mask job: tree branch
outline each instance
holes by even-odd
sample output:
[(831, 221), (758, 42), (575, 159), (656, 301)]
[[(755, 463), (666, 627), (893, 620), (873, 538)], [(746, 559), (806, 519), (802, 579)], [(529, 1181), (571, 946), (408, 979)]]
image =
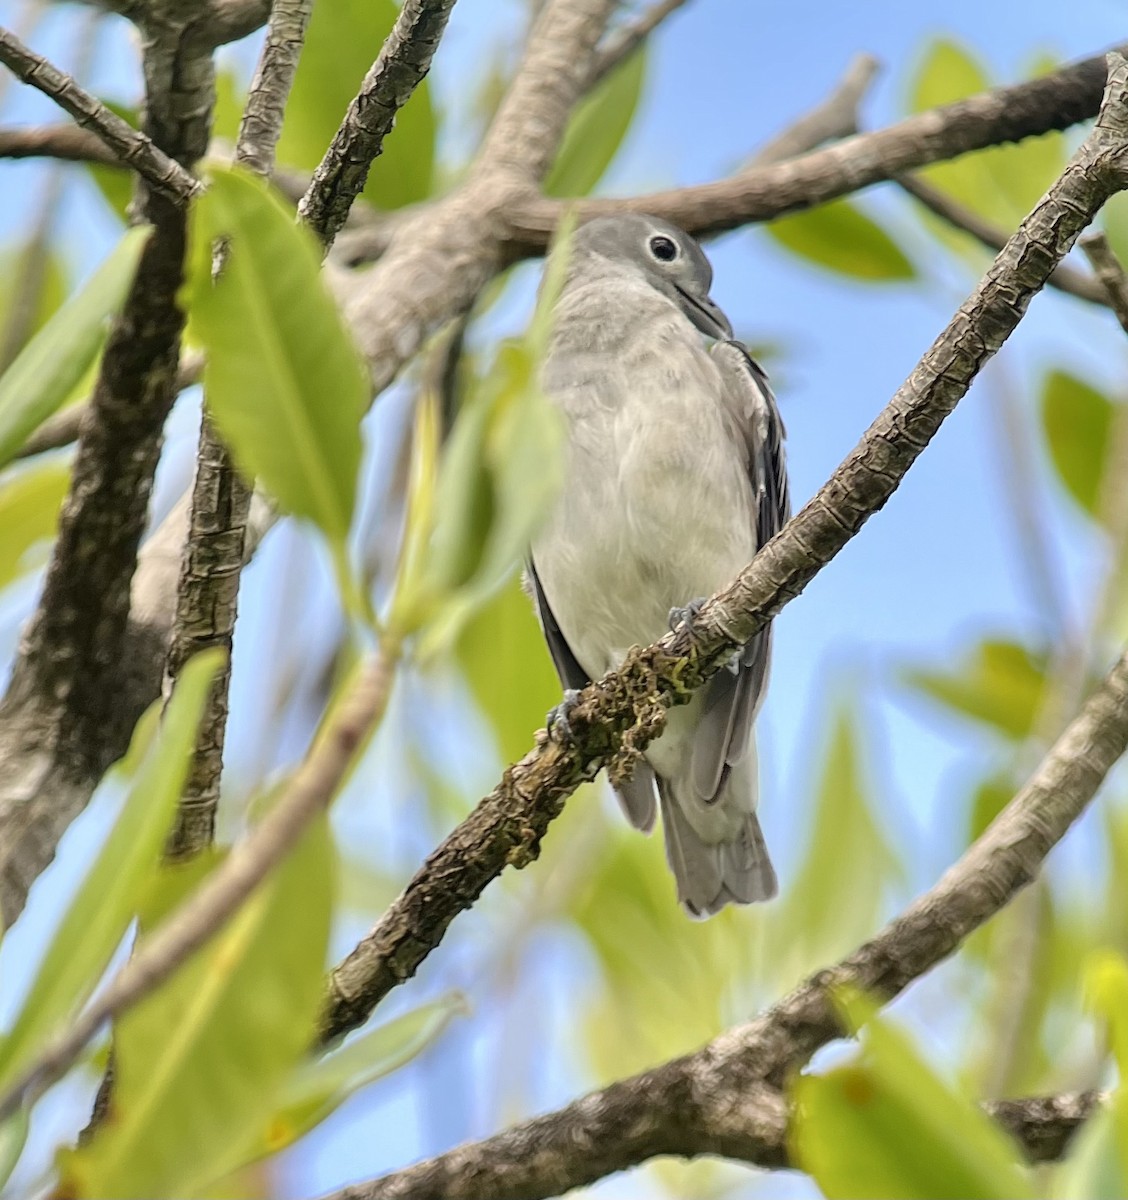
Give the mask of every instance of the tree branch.
[(299, 214), (328, 247), (347, 218), (351, 205), (364, 187), (373, 162), (378, 156), (400, 110), (426, 76), (456, 0), (405, 0), (393, 27), (316, 171), (299, 207)]
[[(929, 163), (993, 145), (1065, 128), (1097, 114), (1106, 73), (1103, 55), (1074, 63), (1052, 74), (1012, 86), (998, 88), (911, 117), (879, 131), (861, 134), (788, 162), (745, 171), (724, 180), (698, 186), (662, 191), (625, 200), (585, 200), (577, 204), (581, 219), (623, 210), (645, 212), (673, 221), (694, 234), (716, 233), (820, 204)], [(568, 202), (537, 196), (522, 196), (506, 211), (510, 222), (509, 250), (516, 256), (542, 252)]]
[(0, 28), (0, 61), (22, 80), (47, 95), (74, 118), (80, 126), (91, 131), (114, 152), (120, 164), (128, 165), (139, 174), (157, 191), (183, 203), (202, 191), (202, 185), (173, 158), (166, 154), (146, 135), (137, 131), (77, 84), (75, 80), (26, 47), (8, 30)]
[[(160, 681), (151, 636), (128, 626), (130, 583), (145, 522), (164, 421), (175, 397), (183, 315), (176, 302), (181, 283), (185, 238), (185, 212), (160, 192), (142, 188), (143, 214), (153, 227), (122, 311), (111, 327), (93, 397), (82, 420), (71, 484), (39, 606), (26, 632), (0, 715), (0, 911), (6, 926), (21, 912), (29, 884), (52, 858), (59, 835), (88, 799), (94, 783), (123, 751), (145, 701), (132, 706)], [(143, 57), (147, 98), (146, 133), (165, 154), (190, 164), (206, 151), (212, 89), (211, 60), (183, 47), (180, 28), (166, 27), (144, 40)], [(122, 697), (122, 703), (107, 704), (107, 697)]]
[(611, 34), (599, 46), (591, 68), (588, 86), (589, 90), (595, 86), (638, 48), (665, 19), (684, 5), (687, 0), (657, 0), (634, 20), (625, 24)]
[[(927, 209), (953, 227), (969, 234), (991, 250), (998, 252), (1006, 242), (1008, 235), (1000, 228), (921, 178), (910, 174), (898, 174), (895, 179), (898, 185)], [(1046, 281), (1050, 286), (1091, 303), (1109, 307), (1109, 297), (1100, 282), (1062, 262)]]
[[(700, 1050), (592, 1093), (559, 1110), (410, 1168), (335, 1194), (332, 1200), (414, 1200), (441, 1195), (446, 1200), (530, 1200), (554, 1196), (656, 1156), (716, 1154), (771, 1168), (791, 1166), (787, 1150), (788, 1108), (781, 1088), (817, 1049), (844, 1034), (831, 995), (846, 985), (888, 1001), (942, 960), (1034, 878), (1045, 857), (1090, 802), (1107, 773), (1128, 746), (1128, 652), (1117, 663), (1010, 805), (941, 880), (871, 940), (834, 966), (819, 971), (752, 1022), (726, 1032)], [(996, 1104), (993, 1111), (1010, 1127), (1031, 1125), (1031, 1143), (1040, 1157), (1059, 1147), (1096, 1102), (1090, 1098)]]
[(1104, 293), (1104, 301), (1114, 312), (1124, 331), (1128, 334), (1128, 276), (1113, 251), (1106, 236), (1100, 232), (1092, 232), (1084, 236), (1079, 243), (1095, 272), (1100, 286)]
[[(224, 663), (212, 685), (201, 721), (189, 774), (165, 852), (173, 860), (192, 856), (212, 842), (221, 784), (231, 670), (231, 654), (252, 487), (241, 478), (228, 450), (219, 437), (208, 414), (205, 395), (188, 533), (185, 541), (175, 617), (167, 656), (166, 679), (169, 689), (188, 660), (203, 649), (219, 646), (226, 651)], [(313, 0), (274, 0), (265, 40), (245, 106), (235, 152), (235, 162), (266, 178), (271, 173), (287, 100), (300, 57)]]
[(95, 133), (75, 125), (59, 124), (35, 127), (0, 129), (0, 158), (20, 159), (32, 157), (46, 157), (78, 162), (90, 162), (119, 167), (124, 165), (118, 155)]
[(783, 130), (756, 153), (750, 165), (761, 166), (783, 161), (808, 152), (825, 143), (838, 140), (859, 133), (858, 107), (880, 69), (879, 61), (869, 54), (858, 54), (851, 62), (836, 89), (819, 104)]
[(536, 857), (544, 833), (570, 793), (604, 766), (623, 765), (662, 730), (665, 706), (681, 702), (801, 590), (887, 500), (982, 367), (1016, 327), (1033, 295), (1107, 198), (1128, 184), (1128, 61), (1110, 55), (1113, 68), (1098, 124), (1063, 174), (1015, 234), (977, 287), (836, 473), (732, 585), (703, 605), (691, 632), (683, 627), (646, 650), (631, 652), (620, 670), (585, 688), (569, 718), (575, 739), (564, 745), (547, 741), (506, 771), (500, 783), (431, 855), (376, 927), (333, 972), (322, 1037), (332, 1039), (362, 1023), (386, 993), (412, 975), (458, 913), (471, 906), (488, 883), (508, 865), (523, 866)]
[(0, 1121), (39, 1096), (65, 1073), (104, 1023), (118, 1017), (162, 984), (190, 955), (215, 935), (295, 846), (314, 818), (326, 809), (354, 761), (385, 712), (399, 654), (399, 644), (389, 637), (342, 701), (274, 807), (184, 903), (137, 948), (134, 954), (71, 1026), (50, 1043), (36, 1063), (0, 1099)]

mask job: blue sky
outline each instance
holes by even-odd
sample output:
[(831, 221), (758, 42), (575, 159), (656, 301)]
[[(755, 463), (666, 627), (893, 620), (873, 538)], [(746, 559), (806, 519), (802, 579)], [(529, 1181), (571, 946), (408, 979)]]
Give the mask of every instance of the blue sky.
[[(761, 721), (763, 823), (785, 876), (803, 833), (791, 816), (809, 781), (813, 746), (838, 687), (863, 682), (871, 764), (894, 837), (917, 850), (914, 882), (927, 884), (956, 850), (957, 833), (945, 814), (964, 794), (986, 754), (965, 729), (942, 720), (896, 685), (895, 668), (908, 660), (947, 664), (975, 634), (1044, 632), (1045, 607), (1023, 571), (1006, 505), (993, 407), (1003, 385), (1025, 395), (1047, 362), (1066, 362), (1108, 384), (1123, 382), (1121, 331), (1066, 298), (1042, 295), (997, 364), (977, 383), (890, 503), (779, 619), (771, 694)], [(707, 180), (729, 172), (782, 127), (825, 95), (857, 52), (876, 54), (884, 68), (863, 108), (866, 127), (880, 127), (904, 114), (909, 80), (930, 38), (949, 36), (973, 49), (999, 83), (1019, 77), (1039, 53), (1067, 59), (1100, 51), (1124, 35), (1122, 7), (1108, 0), (1064, 6), (1050, 0), (951, 0), (943, 5), (875, 0), (861, 4), (694, 0), (655, 36), (642, 112), (602, 190), (615, 194)], [(904, 198), (887, 186), (866, 197), (920, 264), (929, 284), (850, 286), (788, 255), (758, 230), (740, 231), (714, 242), (715, 296), (743, 335), (781, 347), (776, 386), (786, 424), (793, 497), (800, 504), (824, 481), (908, 373), (973, 283), (919, 232)], [(460, 1085), (436, 1055), (427, 1057), (410, 1092), (388, 1086), (358, 1100), (314, 1143), (290, 1158), (285, 1187), (294, 1195), (324, 1190), (489, 1129), (492, 1113), (457, 1111)], [(509, 0), (460, 0), (434, 66), (438, 105), (449, 112), (499, 36), (514, 45), (524, 7)], [(1063, 505), (1046, 506), (1058, 562), (1075, 605), (1085, 597), (1096, 557), (1088, 529)], [(71, 195), (61, 217), (75, 270), (86, 271), (106, 249), (115, 231), (88, 187)], [(2, 165), (0, 243), (16, 238), (36, 203), (39, 165)], [(271, 574), (291, 554), (295, 574), (307, 571), (300, 547), (282, 542), (248, 574), (242, 620), (261, 630), (277, 618), (270, 608)], [(118, 22), (102, 33), (92, 83), (103, 92), (129, 96), (137, 85), (131, 49)], [(539, 941), (530, 977), (565, 984), (583, 974), (582, 957), (564, 935)], [(73, 63), (74, 10), (61, 7), (34, 33), (34, 46)], [(543, 1103), (563, 1100), (585, 1080), (556, 1038)], [(183, 476), (195, 417), (187, 407), (172, 425), (173, 469), (165, 471), (166, 496)], [(2, 121), (54, 119), (48, 105), (9, 88)], [(485, 1049), (466, 1033), (451, 1061), (465, 1064)], [(497, 767), (486, 754), (466, 769), (486, 787)], [(464, 925), (456, 925), (444, 950), (457, 973)], [(638, 1195), (637, 1184), (611, 1180), (600, 1194)], [(535, 998), (557, 1013), (557, 1028), (567, 1021), (559, 994)], [(9, 603), (0, 647), (12, 646), (17, 623)], [(236, 755), (255, 758), (250, 732), (237, 740)], [(14, 4), (0, 0), (0, 23), (13, 24)], [(425, 852), (426, 835), (401, 834)], [(310, 636), (316, 638), (317, 600), (312, 600)], [(249, 666), (238, 685), (253, 691)], [(507, 319), (522, 320), (519, 302)]]

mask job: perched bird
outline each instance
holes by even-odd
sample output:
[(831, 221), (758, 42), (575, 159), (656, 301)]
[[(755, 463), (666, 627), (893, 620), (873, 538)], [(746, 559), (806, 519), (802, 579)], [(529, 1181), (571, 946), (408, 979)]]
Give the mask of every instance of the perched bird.
[[(552, 658), (565, 690), (564, 717), (573, 690), (617, 667), (633, 645), (652, 643), (694, 611), (697, 603), (733, 579), (790, 516), (783, 452), (784, 429), (766, 375), (732, 336), (731, 324), (709, 296), (713, 271), (700, 246), (682, 230), (654, 217), (632, 214), (595, 219), (579, 227), (570, 240), (541, 379), (543, 390), (564, 416), (567, 431), (566, 482), (555, 508), (531, 547), (529, 582)], [(616, 793), (632, 826), (649, 833), (661, 808), (667, 856), (682, 905), (694, 916), (712, 915), (727, 904), (769, 899), (778, 888), (756, 813), (758, 781), (752, 726), (764, 694), (770, 655), (770, 629), (764, 629), (686, 705), (671, 710), (664, 730)]]

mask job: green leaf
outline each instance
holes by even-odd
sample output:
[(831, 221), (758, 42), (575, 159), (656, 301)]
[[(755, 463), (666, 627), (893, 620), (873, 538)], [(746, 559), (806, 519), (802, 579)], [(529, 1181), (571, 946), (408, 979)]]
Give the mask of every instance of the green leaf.
[[(278, 162), (309, 170), (316, 168), (397, 17), (398, 7), (390, 0), (338, 0), (314, 6), (286, 112), (278, 153)], [(383, 209), (392, 209), (424, 199), (432, 192), (434, 163), (435, 119), (427, 83), (422, 82), (397, 116), (395, 127), (385, 141), (383, 153), (373, 167), (363, 194), (370, 202)]]
[(14, 474), (0, 481), (0, 589), (4, 588), (30, 567), (30, 552), (38, 545), (54, 537), (60, 508), (69, 484), (69, 467), (66, 463), (48, 462)]
[(1020, 740), (1029, 735), (1041, 709), (1045, 687), (1045, 658), (1014, 642), (987, 639), (977, 645), (962, 669), (955, 673), (918, 669), (905, 670), (903, 677), (908, 684), (959, 713), (989, 725), (1010, 738)]
[(1016, 1148), (986, 1114), (937, 1075), (898, 1028), (876, 1017), (866, 1027), (861, 1052), (853, 1062), (823, 1074), (800, 1077), (793, 1089), (797, 1109), (791, 1137), (795, 1159), (814, 1179), (828, 1200), (952, 1200), (1019, 1200), (1036, 1195), (1019, 1163)]
[(433, 1003), (421, 1006), (351, 1041), (341, 1049), (318, 1060), (302, 1064), (287, 1081), (282, 1090), (277, 1111), (272, 1116), (252, 1158), (262, 1157), (288, 1147), (326, 1119), (343, 1103), (362, 1089), (404, 1066), (431, 1045), (441, 1034), (453, 1017), (466, 1011), (466, 1003), (460, 995), (453, 995)]
[(555, 162), (545, 181), (544, 191), (549, 196), (570, 197), (587, 195), (599, 181), (614, 158), (632, 122), (641, 94), (646, 68), (646, 54), (644, 49), (632, 54), (603, 80), (578, 106), (570, 121)]
[(81, 1008), (93, 991), (134, 916), (142, 890), (158, 868), (161, 850), (185, 781), (205, 700), (222, 658), (220, 651), (209, 651), (194, 657), (182, 671), (155, 736), (153, 730), (159, 710), (159, 701), (139, 723), (122, 769), (132, 779), (118, 818), (51, 940), (10, 1035), (0, 1045), (0, 1086), (12, 1081), (33, 1060), (45, 1041)]
[(911, 262), (890, 235), (850, 200), (838, 199), (811, 209), (793, 214), (772, 222), (766, 227), (768, 234), (782, 246), (798, 256), (836, 273), (860, 280), (888, 282), (912, 279), (916, 273)]
[[(995, 147), (925, 168), (922, 175), (962, 204), (997, 224), (1007, 234), (1013, 231), (1063, 169), (1066, 161), (1066, 142), (1059, 132), (1025, 140), (1018, 144)], [(947, 104), (990, 88), (993, 83), (982, 66), (967, 49), (950, 39), (938, 38), (929, 45), (911, 85), (910, 108), (916, 112)], [(947, 224), (926, 213), (927, 224), (946, 242), (977, 263), (984, 257), (984, 248)], [(1033, 63), (1032, 74), (1041, 73), (1046, 65), (1040, 60)]]
[[(264, 183), (243, 170), (215, 168), (206, 195), (195, 205), (194, 234), (195, 265), (191, 307), (192, 327), (208, 351), (204, 384), (209, 408), (246, 476), (258, 477), (285, 510), (315, 523), (336, 546), (343, 546), (352, 519), (362, 447), (359, 425), (370, 395), (369, 379), (338, 311), (322, 280), (318, 246), (308, 231), (296, 225), (289, 210)], [(217, 281), (211, 279), (209, 245), (220, 237), (231, 239), (227, 261)]]
[[(768, 932), (773, 944), (769, 955), (786, 981), (794, 980), (823, 962), (830, 961), (873, 932), (881, 916), (883, 902), (902, 876), (898, 858), (876, 815), (872, 788), (864, 774), (860, 731), (849, 706), (841, 704), (832, 718), (830, 738), (815, 787), (811, 814), (806, 823), (811, 832), (804, 855), (772, 917)], [(856, 887), (856, 863), (866, 863), (867, 885), (863, 888)]]
[(246, 102), (246, 90), (241, 84), (235, 71), (228, 67), (216, 70), (215, 85), (215, 102), (213, 114), (212, 136), (227, 140), (233, 148), (237, 140), (243, 112)]
[(0, 1126), (0, 1187), (5, 1187), (20, 1158), (27, 1140), (30, 1124), (30, 1112), (27, 1107), (19, 1109)]
[(1097, 515), (1113, 425), (1118, 406), (1089, 384), (1063, 370), (1054, 369), (1047, 374), (1042, 387), (1041, 402), (1042, 422), (1051, 458), (1059, 477), (1069, 493), (1090, 515)]
[(532, 745), (534, 732), (544, 725), (546, 711), (560, 699), (560, 686), (531, 604), (516, 574), (469, 619), (457, 643), (458, 661), (477, 704), (492, 725), (502, 760), (516, 762)]
[(1128, 1178), (1122, 1170), (1117, 1123), (1110, 1108), (1104, 1107), (1087, 1121), (1070, 1145), (1067, 1161), (1059, 1168), (1053, 1194), (1056, 1200), (1122, 1200), (1128, 1193)]
[[(68, 290), (67, 273), (61, 257), (53, 251), (47, 254), (42, 285), (36, 298), (36, 305), (29, 331), (29, 336), (41, 329), (67, 298)], [(37, 249), (29, 244), (11, 246), (0, 252), (0, 329), (7, 329), (10, 320), (19, 278), (23, 272), (27, 255)]]
[(115, 1088), (113, 1109), (88, 1145), (63, 1159), (62, 1188), (78, 1194), (120, 1197), (195, 1197), (232, 1166), (275, 1108), (286, 1078), (313, 1040), (320, 1002), (332, 900), (332, 849), (326, 817), (319, 816), (290, 855), (215, 937), (185, 963), (161, 988), (123, 1016), (115, 1030)]
[(0, 380), (0, 465), (10, 460), (30, 434), (66, 400), (100, 350), (107, 320), (120, 306), (131, 283), (141, 251), (149, 232), (146, 226), (128, 230), (88, 283), (60, 309), (24, 348)]

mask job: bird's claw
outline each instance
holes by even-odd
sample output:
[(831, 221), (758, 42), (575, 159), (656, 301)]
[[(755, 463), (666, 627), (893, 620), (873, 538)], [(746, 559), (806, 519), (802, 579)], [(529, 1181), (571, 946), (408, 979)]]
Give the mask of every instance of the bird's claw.
[(573, 735), (569, 717), (570, 712), (575, 708), (580, 694), (580, 690), (568, 688), (564, 691), (562, 701), (557, 705), (550, 709), (546, 716), (546, 729), (550, 738), (559, 742), (571, 739)]
[[(674, 633), (682, 625), (691, 626), (706, 601), (706, 597), (700, 597), (691, 601), (683, 607), (670, 608), (668, 616), (669, 629)], [(741, 654), (738, 650), (730, 662), (725, 664), (726, 668), (734, 674), (739, 674)], [(691, 627), (687, 632), (692, 644), (696, 645), (698, 640)]]

